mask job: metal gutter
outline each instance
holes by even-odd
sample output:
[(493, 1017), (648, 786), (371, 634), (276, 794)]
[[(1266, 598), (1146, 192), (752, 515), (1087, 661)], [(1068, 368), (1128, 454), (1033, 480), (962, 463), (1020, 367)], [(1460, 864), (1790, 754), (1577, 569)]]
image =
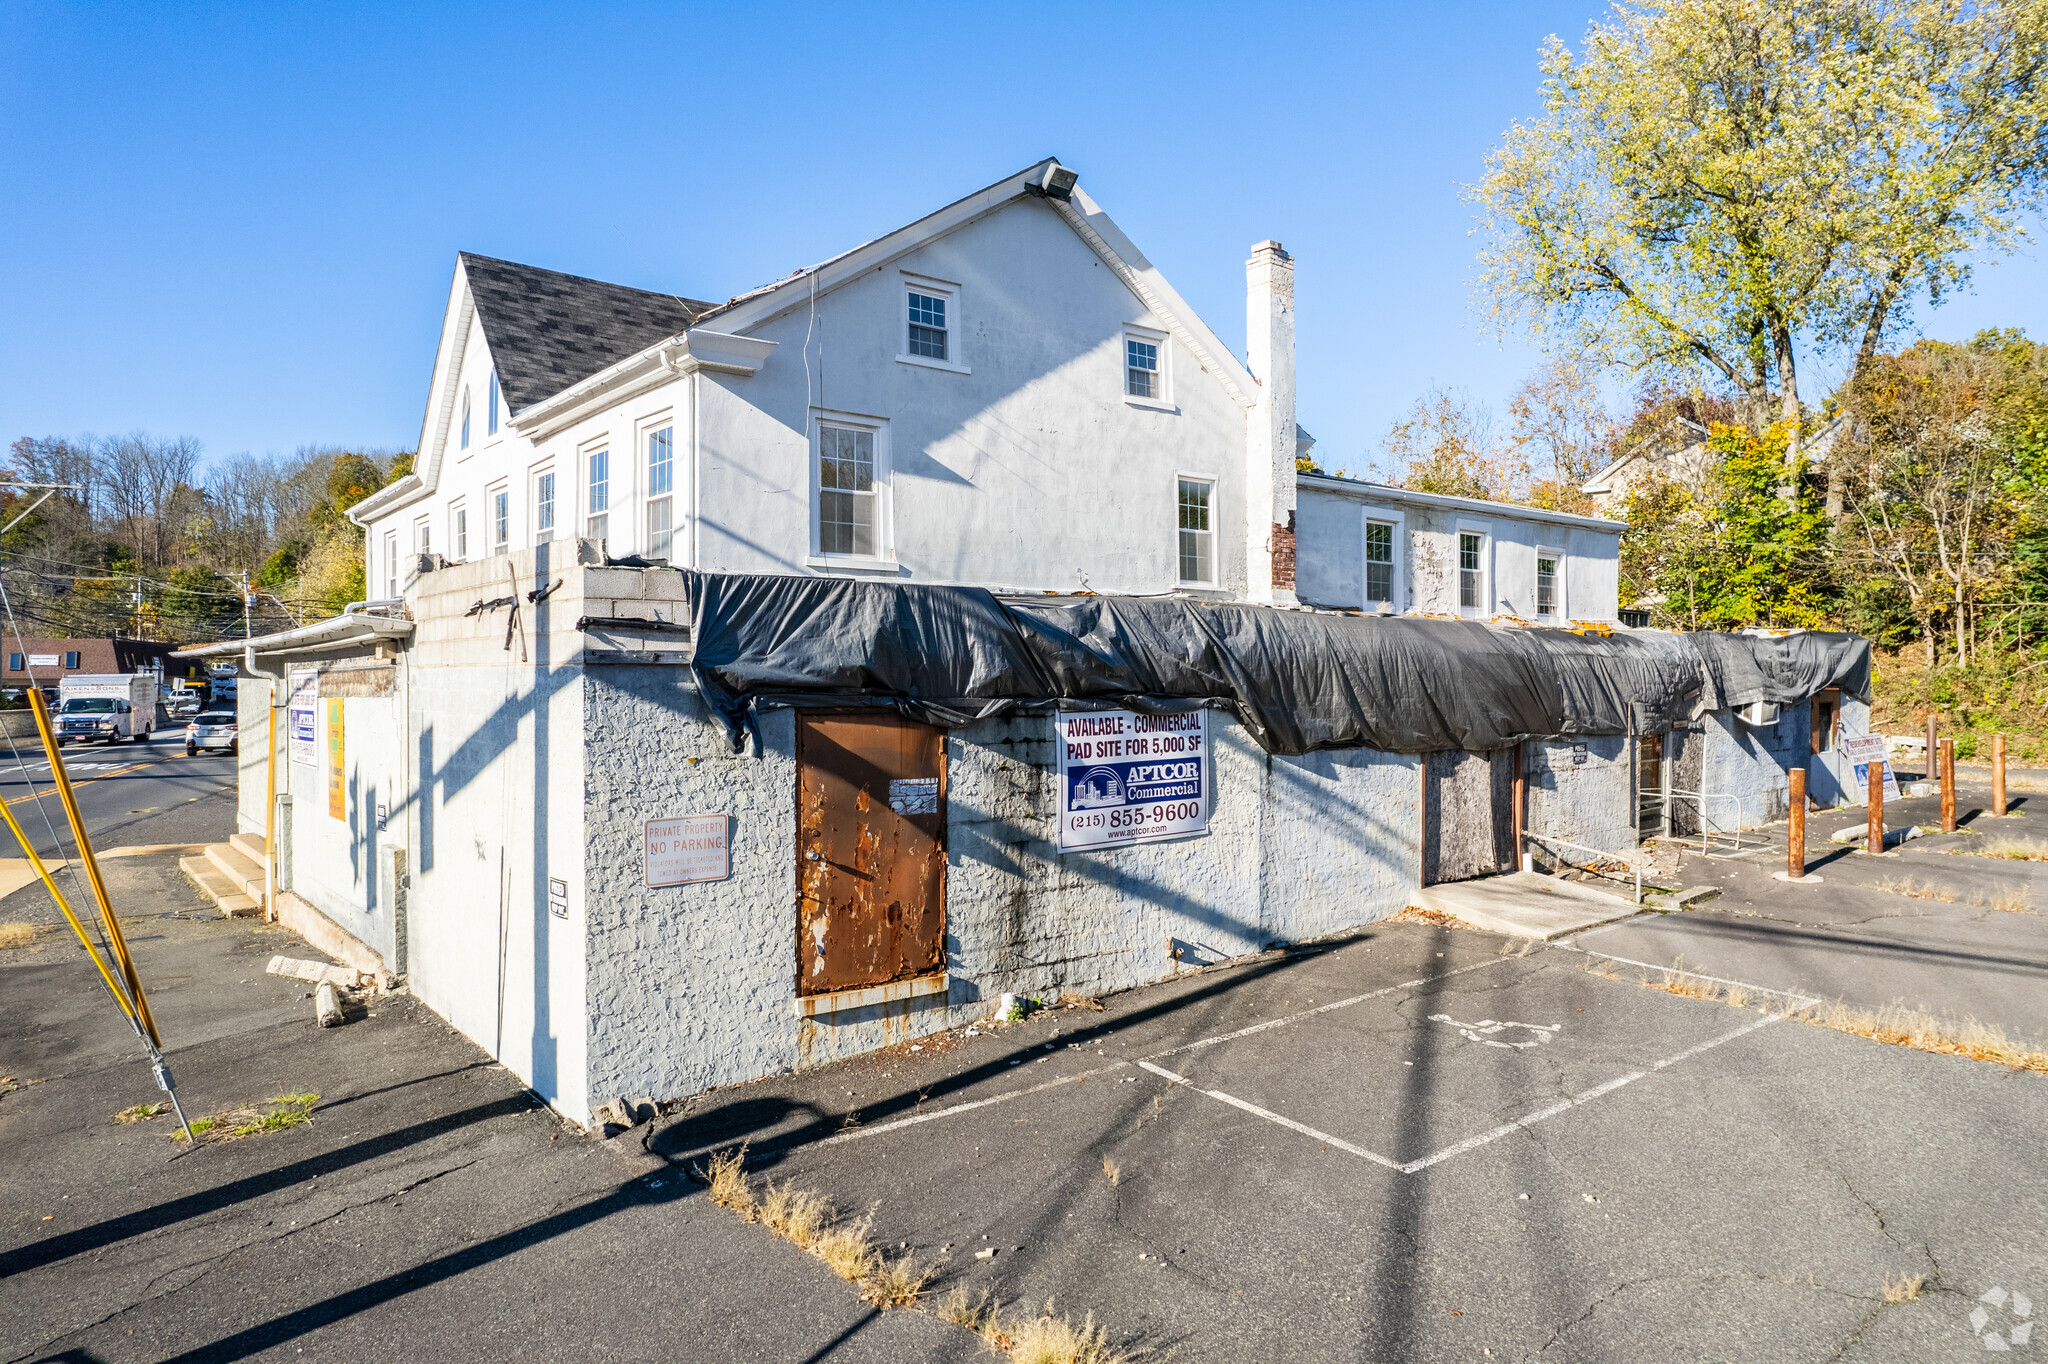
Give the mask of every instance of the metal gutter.
[(350, 614), (290, 630), (244, 640), (231, 640), (176, 650), (173, 658), (212, 658), (240, 654), (258, 676), (272, 676), (252, 664), (256, 656), (337, 647), (380, 640), (409, 638), (416, 628), (413, 621), (359, 613)]

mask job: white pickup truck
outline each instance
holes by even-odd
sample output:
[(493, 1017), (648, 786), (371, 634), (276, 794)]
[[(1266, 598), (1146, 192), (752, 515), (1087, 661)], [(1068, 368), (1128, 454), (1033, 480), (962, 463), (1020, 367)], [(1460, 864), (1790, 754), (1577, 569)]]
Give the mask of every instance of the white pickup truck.
[(125, 741), (146, 742), (154, 728), (158, 703), (158, 682), (153, 674), (117, 675), (77, 675), (61, 679), (56, 727), (58, 744), (99, 740), (110, 744)]

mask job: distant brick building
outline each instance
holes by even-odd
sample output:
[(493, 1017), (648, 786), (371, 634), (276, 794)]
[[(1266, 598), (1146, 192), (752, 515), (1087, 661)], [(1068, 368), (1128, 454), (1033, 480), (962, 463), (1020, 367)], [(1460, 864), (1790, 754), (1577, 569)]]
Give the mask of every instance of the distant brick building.
[(170, 657), (178, 646), (173, 643), (114, 637), (78, 638), (27, 637), (23, 639), (7, 638), (0, 647), (5, 667), (0, 670), (0, 682), (20, 685), (33, 680), (49, 684), (69, 674), (107, 674), (160, 671), (166, 680), (181, 677), (204, 679), (205, 664)]

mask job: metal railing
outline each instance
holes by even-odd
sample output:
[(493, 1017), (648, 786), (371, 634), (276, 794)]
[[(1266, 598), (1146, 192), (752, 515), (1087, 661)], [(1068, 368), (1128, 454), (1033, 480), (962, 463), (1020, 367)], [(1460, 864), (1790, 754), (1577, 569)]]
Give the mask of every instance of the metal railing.
[[(1640, 906), (1643, 902), (1641, 861), (1638, 855), (1631, 853), (1620, 853), (1589, 847), (1550, 835), (1523, 830), (1523, 840), (1537, 840), (1586, 853), (1602, 859), (1624, 861), (1630, 866), (1633, 877), (1633, 904)], [(1600, 874), (1595, 868), (1586, 867), (1578, 869)]]
[[(1724, 860), (1741, 855), (1741, 828), (1742, 806), (1740, 798), (1730, 793), (1712, 793), (1674, 789), (1666, 793), (1667, 806), (1665, 814), (1667, 829), (1669, 825), (1669, 802), (1676, 799), (1691, 799), (1698, 801), (1698, 832), (1703, 856)], [(1726, 800), (1733, 803), (1735, 812), (1732, 822), (1732, 846), (1726, 852), (1714, 852), (1715, 840), (1724, 835), (1719, 831), (1709, 831), (1706, 803), (1711, 800)], [(1683, 842), (1682, 836), (1668, 835), (1673, 841)]]

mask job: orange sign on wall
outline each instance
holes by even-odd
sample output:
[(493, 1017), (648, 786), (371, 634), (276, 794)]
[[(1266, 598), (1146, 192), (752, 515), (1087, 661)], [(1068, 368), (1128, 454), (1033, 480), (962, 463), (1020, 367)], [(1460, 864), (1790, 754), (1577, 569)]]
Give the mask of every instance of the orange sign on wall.
[(342, 821), (346, 819), (344, 788), (344, 739), (343, 700), (331, 698), (326, 701), (326, 732), (328, 811), (331, 817)]

